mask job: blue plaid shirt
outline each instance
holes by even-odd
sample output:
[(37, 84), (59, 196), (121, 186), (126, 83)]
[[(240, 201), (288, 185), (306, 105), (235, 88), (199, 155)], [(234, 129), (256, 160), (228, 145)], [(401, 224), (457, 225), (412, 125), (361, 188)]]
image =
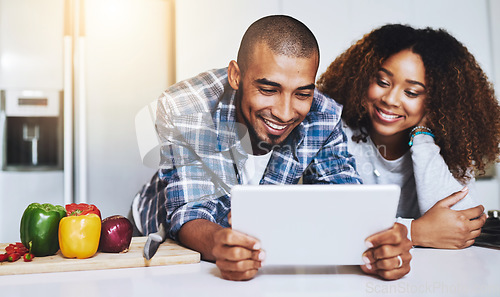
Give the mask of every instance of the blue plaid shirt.
[[(140, 223), (144, 234), (155, 232), (160, 223), (166, 223), (169, 236), (174, 239), (184, 223), (196, 219), (205, 219), (229, 228), (227, 215), (230, 211), (230, 188), (234, 185), (240, 183), (238, 172), (243, 168), (250, 144), (238, 136), (234, 102), (236, 93), (230, 86), (227, 79), (227, 68), (204, 72), (193, 78), (177, 83), (166, 90), (158, 100), (156, 127), (162, 144), (160, 169), (139, 193), (139, 203)], [(304, 121), (292, 132), (282, 145), (274, 149), (260, 184), (297, 184), (302, 177), (303, 184), (320, 184), (361, 183), (361, 179), (355, 169), (355, 161), (347, 150), (347, 140), (341, 126), (341, 105), (315, 90), (312, 106)]]

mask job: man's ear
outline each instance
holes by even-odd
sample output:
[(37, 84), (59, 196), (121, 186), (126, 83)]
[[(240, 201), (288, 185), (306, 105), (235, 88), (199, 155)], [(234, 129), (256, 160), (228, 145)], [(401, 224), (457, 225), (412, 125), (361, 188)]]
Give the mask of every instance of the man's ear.
[(238, 90), (241, 77), (241, 74), (239, 66), (236, 61), (233, 60), (229, 63), (228, 68), (228, 80), (230, 85), (234, 90)]

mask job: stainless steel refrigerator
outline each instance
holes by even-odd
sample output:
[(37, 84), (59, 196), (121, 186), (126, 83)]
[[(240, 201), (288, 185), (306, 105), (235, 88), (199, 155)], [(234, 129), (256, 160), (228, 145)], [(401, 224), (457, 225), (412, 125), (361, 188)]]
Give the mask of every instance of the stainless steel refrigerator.
[(60, 204), (83, 202), (97, 204), (104, 217), (116, 214), (127, 215), (133, 197), (143, 183), (150, 178), (154, 170), (143, 166), (139, 153), (134, 126), (135, 115), (141, 108), (157, 98), (165, 88), (174, 81), (174, 0), (0, 0), (0, 88), (1, 92), (0, 121), (0, 242), (19, 242), (19, 222), (25, 208), (32, 202)]

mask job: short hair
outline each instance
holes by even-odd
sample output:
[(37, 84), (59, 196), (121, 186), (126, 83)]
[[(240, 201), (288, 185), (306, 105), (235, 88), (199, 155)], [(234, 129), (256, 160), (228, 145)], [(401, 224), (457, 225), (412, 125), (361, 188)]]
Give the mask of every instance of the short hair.
[(266, 45), (274, 54), (297, 58), (308, 58), (317, 55), (319, 62), (319, 47), (316, 39), (314, 35), (306, 25), (296, 19), (289, 16), (281, 15), (271, 15), (259, 19), (249, 26), (242, 39), (238, 53), (237, 62), (242, 72), (247, 68), (253, 52), (256, 45), (261, 43)]

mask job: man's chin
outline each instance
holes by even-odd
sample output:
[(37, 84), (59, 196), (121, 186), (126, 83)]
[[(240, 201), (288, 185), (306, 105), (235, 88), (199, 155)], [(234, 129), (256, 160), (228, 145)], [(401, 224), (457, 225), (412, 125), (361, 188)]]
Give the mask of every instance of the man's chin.
[(249, 129), (250, 135), (250, 139), (257, 140), (257, 145), (253, 145), (254, 141), (252, 141), (253, 154), (258, 155), (265, 154), (282, 145), (288, 136), (290, 134), (277, 136), (275, 135), (264, 133), (258, 133), (253, 129)]
[(266, 140), (261, 140), (258, 144), (256, 149), (254, 149), (258, 151), (254, 153), (263, 154), (267, 153), (281, 146), (284, 140), (283, 140), (280, 138), (269, 138)]

